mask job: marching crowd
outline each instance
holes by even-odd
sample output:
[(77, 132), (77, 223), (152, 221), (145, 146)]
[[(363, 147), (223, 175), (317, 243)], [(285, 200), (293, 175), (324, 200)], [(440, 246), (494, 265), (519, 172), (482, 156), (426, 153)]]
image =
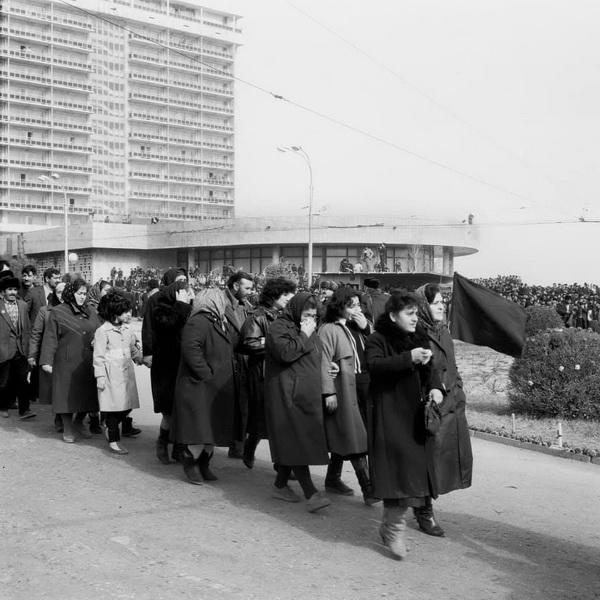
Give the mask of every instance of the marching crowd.
[[(225, 285), (191, 293), (185, 269), (171, 269), (164, 273), (160, 284), (146, 294), (141, 341), (131, 329), (132, 301), (103, 281), (91, 287), (79, 276), (61, 277), (58, 269), (46, 269), (41, 285), (34, 285), (35, 268), (25, 266), (20, 280), (4, 265), (0, 277), (0, 413), (5, 418), (16, 399), (21, 420), (35, 417), (29, 402), (34, 399), (52, 404), (56, 430), (66, 443), (104, 433), (110, 453), (127, 454), (120, 437), (140, 434), (129, 415), (139, 404), (134, 364), (149, 367), (154, 410), (161, 418), (155, 457), (164, 464), (180, 461), (186, 481), (198, 485), (218, 479), (210, 464), (216, 446), (228, 448), (228, 456), (253, 469), (259, 440), (268, 439), (275, 474), (270, 495), (275, 499), (296, 504), (302, 500), (289, 482), (298, 481), (308, 512), (320, 511), (330, 504), (328, 494), (351, 495), (355, 492), (341, 478), (344, 461), (350, 461), (367, 507), (382, 501), (383, 515), (378, 534), (396, 559), (406, 556), (405, 527), (408, 512), (411, 508), (421, 531), (432, 536), (445, 535), (433, 512), (433, 502), (439, 495), (471, 485), (472, 458), (462, 382), (455, 363), (453, 344), (444, 322), (445, 306), (439, 288), (430, 283), (413, 294), (399, 289), (388, 294), (379, 291), (377, 280), (370, 280), (364, 292), (348, 287), (299, 292), (292, 280), (280, 277), (268, 279), (260, 290), (254, 290), (254, 276), (241, 271), (231, 273)], [(312, 465), (327, 465), (324, 492), (318, 490), (309, 470)], [(247, 300), (258, 292), (255, 306)]]

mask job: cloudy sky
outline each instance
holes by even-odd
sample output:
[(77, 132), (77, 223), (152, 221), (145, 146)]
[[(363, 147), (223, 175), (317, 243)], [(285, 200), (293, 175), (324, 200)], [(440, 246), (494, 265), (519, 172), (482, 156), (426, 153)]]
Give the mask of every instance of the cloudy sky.
[[(227, 3), (242, 14), (243, 42), (237, 58), (237, 77), (290, 100), (286, 102), (245, 83), (237, 83), (237, 215), (303, 215), (308, 192), (306, 167), (298, 156), (276, 152), (277, 145), (301, 145), (310, 156), (314, 173), (315, 207), (324, 207), (326, 214), (405, 215), (459, 222), (472, 212), (479, 227), (480, 254), (457, 261), (457, 269), (469, 276), (518, 273), (531, 282), (600, 280), (594, 262), (600, 250), (600, 225), (588, 222), (600, 218), (600, 207), (596, 199), (599, 188), (600, 92), (600, 4), (592, 1), (524, 0), (370, 0), (249, 0)], [(553, 225), (548, 222), (576, 221), (582, 216), (587, 222)]]

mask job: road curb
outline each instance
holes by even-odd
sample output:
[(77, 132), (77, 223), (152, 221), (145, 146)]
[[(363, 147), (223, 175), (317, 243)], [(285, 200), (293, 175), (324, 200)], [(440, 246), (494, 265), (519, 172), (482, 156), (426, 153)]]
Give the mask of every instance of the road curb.
[(472, 429), (470, 429), (471, 436), (498, 443), (510, 446), (533, 451), (549, 455), (567, 459), (596, 465), (600, 466), (600, 457), (591, 457), (585, 454), (577, 453), (572, 452), (566, 449), (556, 449), (549, 447), (522, 441), (508, 437)]

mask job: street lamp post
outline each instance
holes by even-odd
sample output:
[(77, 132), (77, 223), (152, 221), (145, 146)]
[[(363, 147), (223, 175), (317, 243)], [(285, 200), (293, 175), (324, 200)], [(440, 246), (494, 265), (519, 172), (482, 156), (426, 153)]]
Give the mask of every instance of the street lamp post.
[(311, 161), (309, 156), (301, 146), (278, 146), (277, 149), (281, 152), (292, 152), (297, 154), (303, 158), (308, 168), (309, 176), (309, 193), (308, 216), (308, 267), (307, 271), (309, 288), (312, 286), (313, 278), (313, 201), (314, 188), (313, 187), (313, 175)]
[[(64, 274), (67, 274), (69, 271), (69, 262), (68, 239), (68, 208), (69, 204), (66, 190), (63, 186), (64, 206)], [(50, 176), (42, 175), (38, 177), (41, 181), (45, 181), (48, 182), (52, 180), (56, 180), (60, 179), (60, 175), (56, 173), (51, 173)]]

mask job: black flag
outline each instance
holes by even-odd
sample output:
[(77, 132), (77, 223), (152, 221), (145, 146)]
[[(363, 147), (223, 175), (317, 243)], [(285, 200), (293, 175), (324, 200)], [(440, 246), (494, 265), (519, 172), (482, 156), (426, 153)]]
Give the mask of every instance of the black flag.
[(457, 273), (454, 273), (450, 321), (450, 329), (453, 338), (469, 343), (482, 346), (487, 346), (499, 352), (515, 357), (521, 356), (525, 338), (526, 312), (521, 306), (504, 298), (495, 292), (473, 282)]

